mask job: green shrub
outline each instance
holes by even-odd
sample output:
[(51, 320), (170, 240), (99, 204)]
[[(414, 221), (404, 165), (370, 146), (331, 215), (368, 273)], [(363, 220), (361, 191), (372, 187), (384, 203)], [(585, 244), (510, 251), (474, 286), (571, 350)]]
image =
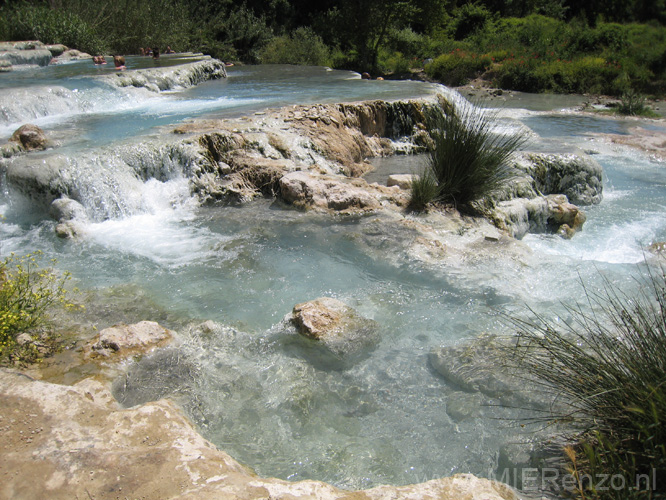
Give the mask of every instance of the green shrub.
[(653, 117), (657, 115), (647, 106), (645, 97), (633, 90), (629, 90), (622, 95), (621, 102), (617, 109), (617, 112), (622, 115), (629, 116), (649, 116)]
[(48, 44), (63, 44), (69, 47), (93, 54), (102, 53), (107, 47), (104, 41), (99, 38), (92, 26), (79, 17), (76, 13), (59, 9), (52, 9), (45, 5), (35, 5), (22, 3), (11, 9), (4, 10), (3, 14), (7, 16), (7, 23), (9, 27), (8, 38), (12, 40), (38, 40)]
[(469, 103), (456, 107), (446, 102), (441, 111), (431, 118), (430, 135), (433, 141), (428, 167), (438, 186), (437, 200), (454, 204), (462, 209), (470, 209), (470, 203), (481, 199), (501, 186), (514, 175), (512, 168), (507, 164), (509, 158), (527, 139), (519, 134), (503, 135), (495, 133), (492, 129), (497, 117), (497, 111), (481, 109)]
[(492, 14), (482, 5), (470, 3), (465, 3), (455, 11), (449, 25), (449, 31), (452, 37), (456, 40), (462, 40), (479, 31), (483, 30), (487, 23), (491, 20)]
[(412, 65), (412, 61), (399, 52), (387, 53), (384, 51), (380, 51), (379, 56), (379, 62), (378, 64), (380, 69), (383, 73), (390, 74), (401, 75), (410, 73)]
[[(555, 324), (538, 316), (531, 320), (513, 320), (519, 331), (515, 353), (519, 368), (542, 383), (547, 391), (557, 396), (560, 413), (548, 417), (569, 420), (579, 430), (565, 450), (569, 470), (581, 480), (577, 492), (581, 498), (598, 499), (662, 498), (666, 490), (666, 342), (666, 278), (663, 272), (658, 275), (651, 275), (635, 294), (625, 294), (607, 281), (602, 292), (586, 294), (586, 309), (579, 306), (569, 308), (571, 320)], [(585, 477), (600, 478), (599, 474), (620, 474), (628, 487), (620, 490), (596, 491), (594, 482), (585, 481)], [(657, 478), (657, 491), (635, 489), (637, 474)]]
[(491, 66), (491, 60), (490, 56), (467, 52), (459, 49), (455, 49), (450, 53), (441, 55), (435, 59), (432, 63), (427, 66), (426, 71), (429, 76), (438, 80), (448, 85), (455, 86), (463, 85), (473, 78), (477, 77)]
[[(67, 302), (67, 294), (65, 286), (71, 275), (67, 274), (60, 276), (50, 269), (40, 269), (38, 263), (41, 253), (34, 253), (22, 257), (11, 255), (0, 262), (0, 362), (29, 362), (34, 361), (39, 354), (38, 347), (48, 350), (52, 349), (55, 339), (50, 327), (50, 315), (56, 306), (71, 308), (76, 306)], [(31, 342), (17, 342), (18, 337), (24, 333), (30, 336)]]
[(311, 28), (299, 28), (290, 34), (273, 38), (260, 52), (259, 58), (262, 63), (307, 65), (322, 66), (330, 64), (330, 52), (319, 36)]

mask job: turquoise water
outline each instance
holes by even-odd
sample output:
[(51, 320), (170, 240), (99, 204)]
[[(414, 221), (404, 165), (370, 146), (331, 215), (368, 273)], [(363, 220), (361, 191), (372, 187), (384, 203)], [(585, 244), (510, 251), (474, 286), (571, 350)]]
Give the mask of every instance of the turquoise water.
[[(0, 253), (40, 250), (70, 272), (83, 291), (107, 293), (103, 310), (100, 305), (98, 329), (119, 322), (153, 318), (178, 331), (178, 344), (129, 365), (127, 374), (114, 383), (114, 393), (127, 406), (169, 396), (181, 404), (205, 437), (261, 474), (289, 479), (321, 479), (343, 487), (363, 488), (383, 483), (405, 484), (466, 471), (487, 477), (496, 467), (501, 446), (530, 437), (535, 429), (522, 430), (515, 422), (526, 413), (501, 407), (502, 394), (469, 393), (445, 381), (427, 362), (430, 350), (455, 345), (484, 333), (511, 334), (499, 317), (502, 310), (523, 315), (527, 306), (553, 319), (563, 314), (562, 304), (580, 300), (583, 286), (599, 288), (599, 272), (626, 291), (636, 286), (633, 276), (643, 271), (643, 249), (652, 242), (666, 240), (666, 177), (662, 164), (630, 150), (609, 148), (590, 140), (587, 132), (623, 132), (624, 122), (541, 111), (511, 115), (551, 143), (588, 150), (593, 144), (606, 175), (603, 203), (588, 209), (585, 230), (570, 241), (547, 235), (528, 235), (522, 257), (470, 255), (461, 263), (415, 261), (407, 252), (417, 234), (383, 215), (340, 217), (297, 212), (263, 199), (240, 207), (197, 207), (184, 178), (153, 179), (132, 186), (133, 203), (120, 215), (87, 224), (79, 242), (63, 241), (54, 236), (54, 222), (34, 204), (15, 195), (2, 182)], [(232, 67), (228, 79), (156, 95), (142, 89), (119, 90), (97, 79), (96, 69), (84, 62), (22, 74), (0, 75), (0, 85), (19, 98), (28, 79), (35, 95), (47, 96), (39, 109), (5, 99), (0, 131), (4, 139), (19, 122), (35, 119), (61, 138), (63, 151), (75, 159), (94, 157), (95, 147), (155, 140), (159, 127), (194, 117), (237, 116), (287, 104), (397, 98), (429, 94), (435, 87), (417, 82), (365, 82), (356, 74), (317, 68), (281, 67)], [(379, 342), (349, 364), (326, 358), (298, 337), (283, 320), (295, 304), (321, 296), (337, 297), (378, 323)], [(379, 163), (375, 178), (415, 168), (420, 158), (399, 157)], [(456, 417), (451, 408), (462, 401), (470, 408), (466, 418)], [(190, 327), (208, 320), (215, 322), (206, 332)], [(34, 157), (48, 160), (49, 152)]]

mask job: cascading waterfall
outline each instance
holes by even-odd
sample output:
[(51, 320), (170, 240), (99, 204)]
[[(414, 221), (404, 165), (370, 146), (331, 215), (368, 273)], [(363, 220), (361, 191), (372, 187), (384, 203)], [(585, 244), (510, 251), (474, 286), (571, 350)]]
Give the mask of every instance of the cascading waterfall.
[[(261, 67), (232, 68), (227, 78), (160, 92), (144, 87), (159, 84), (146, 80), (139, 88), (108, 85), (115, 75), (98, 75), (87, 60), (65, 70), (48, 67), (50, 81), (22, 90), (23, 75), (1, 75), (0, 136), (6, 139), (17, 124), (35, 120), (60, 142), (53, 149), (2, 160), (2, 195), (0, 199), (2, 254), (40, 250), (70, 272), (83, 290), (108, 290), (107, 305), (117, 311), (111, 322), (156, 319), (179, 332), (179, 343), (133, 363), (114, 385), (115, 396), (127, 406), (162, 397), (174, 397), (210, 441), (263, 474), (290, 479), (321, 479), (346, 487), (367, 487), (382, 483), (405, 484), (466, 471), (486, 476), (512, 460), (509, 444), (529, 441), (534, 431), (515, 424), (527, 413), (501, 406), (524, 406), (527, 402), (507, 392), (505, 385), (446, 379), (432, 362), (433, 353), (454, 365), (465, 359), (465, 341), (483, 354), (487, 334), (511, 334), (498, 313), (524, 314), (526, 305), (546, 316), (566, 318), (562, 305), (581, 298), (581, 285), (599, 287), (599, 272), (629, 291), (634, 284), (632, 276), (641, 269), (643, 247), (666, 238), (664, 175), (660, 164), (643, 155), (590, 142), (579, 130), (616, 131), (619, 122), (560, 113), (503, 110), (505, 120), (497, 132), (528, 127), (563, 151), (594, 149), (607, 177), (603, 203), (589, 209), (585, 229), (569, 242), (552, 235), (529, 235), (512, 251), (489, 253), (482, 242), (459, 261), (411, 259), (409, 250), (418, 235), (409, 224), (421, 223), (418, 217), (396, 219), (386, 214), (341, 217), (284, 209), (265, 199), (237, 206), (199, 207), (187, 180), (203, 161), (200, 147), (162, 127), (195, 117), (215, 118), (265, 112), (264, 108), (307, 103), (418, 97), (442, 91), (460, 101), (459, 94), (420, 82), (362, 81), (358, 75), (319, 68)], [(323, 358), (283, 319), (295, 304), (321, 296), (336, 296), (379, 325), (380, 341), (348, 366)], [(55, 184), (84, 206), (89, 219), (79, 240), (64, 242), (56, 238), (47, 210)], [(52, 175), (16, 193), (20, 169), (47, 164)], [(379, 182), (385, 170), (405, 171), (412, 157), (396, 157), (379, 160), (374, 175)], [(494, 367), (486, 360), (481, 381), (494, 382)], [(147, 65), (146, 61), (128, 59), (128, 65)], [(127, 289), (135, 295), (127, 306)]]

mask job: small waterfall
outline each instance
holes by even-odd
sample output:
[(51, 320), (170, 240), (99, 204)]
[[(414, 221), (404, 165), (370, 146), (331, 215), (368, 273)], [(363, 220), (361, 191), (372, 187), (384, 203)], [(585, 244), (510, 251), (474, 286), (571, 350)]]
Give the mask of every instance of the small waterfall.
[[(144, 182), (153, 179), (162, 183), (188, 177), (193, 168), (204, 160), (196, 144), (185, 141), (175, 143), (157, 142), (118, 144), (70, 157), (59, 154), (42, 155), (38, 158), (28, 156), (17, 158), (7, 166), (7, 183), (22, 195), (46, 204), (63, 195), (79, 202), (84, 206), (90, 219), (96, 221), (125, 217), (146, 211), (152, 205), (145, 200)], [(41, 169), (41, 175), (33, 175), (34, 169)]]

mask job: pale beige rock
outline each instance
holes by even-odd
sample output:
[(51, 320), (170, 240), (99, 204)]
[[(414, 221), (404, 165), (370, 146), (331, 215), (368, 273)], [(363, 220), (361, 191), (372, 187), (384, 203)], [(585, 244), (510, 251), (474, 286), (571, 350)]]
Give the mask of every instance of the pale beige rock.
[(420, 499), (459, 500), (518, 500), (517, 496), (509, 486), (464, 474), (403, 487), (383, 486), (363, 491), (345, 491), (318, 481), (293, 482), (261, 478), (201, 437), (173, 403), (163, 400), (129, 409), (120, 409), (104, 386), (98, 382), (86, 380), (71, 387), (36, 381), (17, 373), (0, 370), (0, 473), (3, 479), (0, 483), (0, 498), (23, 500), (46, 498), (53, 500), (92, 499), (99, 500), (133, 499), (152, 500), (190, 499), (203, 500), (270, 498), (274, 499), (371, 500)]
[(139, 349), (144, 350), (147, 348), (161, 345), (172, 338), (173, 334), (170, 330), (166, 329), (155, 322), (149, 321), (143, 321), (132, 325), (120, 324), (105, 329), (100, 332), (98, 340), (91, 347), (91, 355), (95, 354), (105, 356), (117, 353), (125, 356), (134, 352)]
[(410, 174), (394, 174), (389, 176), (387, 182), (387, 186), (391, 187), (392, 186), (397, 186), (401, 189), (408, 190), (406, 189), (411, 189), (414, 176)]

